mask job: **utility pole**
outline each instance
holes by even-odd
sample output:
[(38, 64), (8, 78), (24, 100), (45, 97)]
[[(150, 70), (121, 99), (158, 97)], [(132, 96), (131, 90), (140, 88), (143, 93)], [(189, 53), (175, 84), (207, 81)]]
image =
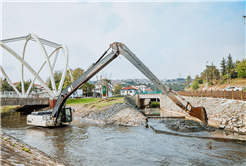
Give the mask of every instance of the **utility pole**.
[(206, 91), (208, 87), (207, 82), (207, 66), (208, 60), (206, 63)]
[(88, 86), (87, 88), (87, 99), (88, 97)]
[[(244, 14), (243, 16), (244, 20), (246, 20), (246, 16)], [(244, 22), (244, 24), (245, 26), (246, 22)], [(246, 55), (245, 53), (245, 57), (246, 59)]]

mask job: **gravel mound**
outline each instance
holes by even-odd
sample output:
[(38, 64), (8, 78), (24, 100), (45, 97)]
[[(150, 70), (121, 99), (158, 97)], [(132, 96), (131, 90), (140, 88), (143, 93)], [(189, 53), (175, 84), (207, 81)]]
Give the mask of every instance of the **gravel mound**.
[(126, 103), (122, 103), (124, 104), (116, 104), (98, 109), (99, 108), (90, 108), (92, 109), (82, 106), (83, 107), (75, 106), (70, 106), (76, 110), (76, 111), (73, 116), (75, 119), (79, 119), (99, 123), (115, 125), (134, 126), (139, 126), (146, 125), (147, 122), (147, 118), (140, 113), (137, 109)]
[(176, 119), (163, 119), (165, 120), (161, 120), (160, 123), (164, 123), (167, 128), (174, 131), (185, 132), (194, 132), (209, 131), (207, 132), (215, 131), (217, 128), (211, 126), (207, 126), (202, 123), (190, 120)]

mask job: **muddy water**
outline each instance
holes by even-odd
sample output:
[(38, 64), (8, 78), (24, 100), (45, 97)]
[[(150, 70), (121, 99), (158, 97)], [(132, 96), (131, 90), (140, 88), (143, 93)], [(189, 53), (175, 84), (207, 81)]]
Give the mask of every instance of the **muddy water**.
[[(99, 125), (75, 120), (70, 126), (52, 129), (31, 127), (26, 125), (26, 115), (15, 113), (9, 114), (1, 114), (1, 129), (6, 133), (44, 152), (58, 160), (68, 165), (246, 165), (246, 158), (245, 145), (233, 142), (220, 142), (208, 139), (191, 138), (161, 134), (156, 134), (151, 128), (137, 127), (129, 127), (106, 125)], [(150, 120), (150, 123), (159, 126), (157, 120)]]

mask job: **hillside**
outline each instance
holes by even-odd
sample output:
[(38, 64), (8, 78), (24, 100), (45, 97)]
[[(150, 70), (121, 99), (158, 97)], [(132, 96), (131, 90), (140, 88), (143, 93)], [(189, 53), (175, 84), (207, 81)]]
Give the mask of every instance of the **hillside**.
[[(213, 89), (211, 90), (222, 90), (228, 87), (234, 86), (240, 88), (245, 89), (246, 87), (246, 78), (243, 79), (239, 78), (235, 78), (237, 79), (228, 80), (228, 85), (227, 82), (223, 84), (217, 84), (209, 86), (208, 87), (207, 89), (209, 90)], [(196, 90), (206, 90), (206, 83), (202, 83), (204, 84), (199, 84), (199, 88)], [(186, 91), (191, 91), (193, 90), (192, 87), (188, 87), (190, 88), (185, 88)]]

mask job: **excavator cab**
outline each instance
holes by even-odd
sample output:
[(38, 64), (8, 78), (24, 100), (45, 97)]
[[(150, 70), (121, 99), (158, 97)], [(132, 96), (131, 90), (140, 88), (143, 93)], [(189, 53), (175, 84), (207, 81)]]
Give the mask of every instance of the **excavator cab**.
[(61, 122), (66, 123), (70, 123), (72, 120), (72, 112), (71, 107), (63, 107), (60, 114), (61, 118)]

